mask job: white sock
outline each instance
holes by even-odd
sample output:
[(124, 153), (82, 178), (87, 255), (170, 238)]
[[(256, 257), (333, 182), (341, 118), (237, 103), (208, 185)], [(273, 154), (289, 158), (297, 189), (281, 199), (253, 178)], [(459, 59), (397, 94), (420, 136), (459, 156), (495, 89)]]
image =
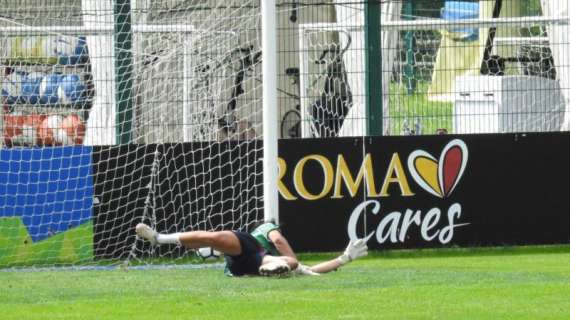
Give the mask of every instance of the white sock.
[(159, 232), (156, 239), (159, 244), (174, 244), (178, 245), (182, 244), (180, 242), (179, 236), (180, 238), (181, 233), (165, 234), (160, 234)]

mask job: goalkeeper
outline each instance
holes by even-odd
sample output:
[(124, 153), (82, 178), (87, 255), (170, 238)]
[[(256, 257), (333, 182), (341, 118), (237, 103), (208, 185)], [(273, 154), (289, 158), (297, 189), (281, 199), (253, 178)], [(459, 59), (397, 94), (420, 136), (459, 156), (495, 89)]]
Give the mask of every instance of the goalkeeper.
[(168, 244), (174, 244), (195, 249), (203, 247), (210, 247), (224, 253), (229, 271), (233, 276), (262, 275), (270, 276), (288, 273), (293, 270), (298, 273), (315, 275), (332, 271), (353, 260), (367, 254), (367, 247), (363, 240), (351, 241), (345, 252), (338, 258), (310, 267), (300, 266), (292, 249), (275, 224), (269, 223), (263, 224), (254, 230), (252, 234), (236, 231), (219, 231), (215, 232), (205, 231), (193, 231), (180, 233), (164, 234), (159, 233), (144, 223), (139, 223), (135, 229), (138, 236), (149, 241), (151, 245)]
[(284, 274), (296, 269), (298, 265), (297, 259), (293, 256), (273, 256), (267, 253), (254, 237), (248, 233), (236, 231), (218, 231), (214, 232), (206, 231), (193, 231), (180, 233), (164, 234), (159, 233), (144, 223), (139, 223), (135, 229), (138, 236), (149, 241), (151, 245), (168, 244), (172, 244), (181, 245), (188, 248), (197, 249), (203, 247), (210, 247), (224, 253), (227, 264), (227, 268), (233, 276), (260, 275), (270, 276)]
[[(356, 259), (367, 255), (367, 247), (364, 239), (359, 239), (354, 241), (350, 241), (343, 254), (336, 258), (328, 261), (323, 262), (313, 266), (308, 266), (300, 264), (294, 270), (295, 274), (318, 275), (337, 270), (344, 265)], [(267, 222), (255, 227), (251, 234), (270, 255), (289, 257), (298, 260), (293, 250), (277, 225), (271, 222)]]

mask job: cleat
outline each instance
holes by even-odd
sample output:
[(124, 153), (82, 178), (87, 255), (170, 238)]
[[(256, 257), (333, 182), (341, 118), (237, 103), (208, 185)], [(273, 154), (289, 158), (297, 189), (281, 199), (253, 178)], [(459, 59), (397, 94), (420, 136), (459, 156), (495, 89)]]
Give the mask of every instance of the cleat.
[(278, 261), (273, 261), (262, 265), (259, 269), (259, 274), (263, 276), (279, 276), (284, 275), (290, 273), (291, 270), (289, 266), (286, 262)]
[(135, 229), (138, 236), (149, 241), (153, 246), (157, 244), (157, 237), (158, 233), (147, 225), (143, 223), (138, 223)]

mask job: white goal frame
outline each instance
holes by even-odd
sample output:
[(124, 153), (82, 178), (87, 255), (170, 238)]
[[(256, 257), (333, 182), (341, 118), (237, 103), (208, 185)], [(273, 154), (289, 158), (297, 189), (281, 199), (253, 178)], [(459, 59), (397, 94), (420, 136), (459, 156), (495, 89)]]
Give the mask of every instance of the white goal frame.
[(278, 103), (277, 94), (277, 22), (276, 0), (261, 0), (262, 30), (262, 49), (263, 55), (262, 64), (263, 86), (262, 92), (263, 100), (263, 165), (264, 217), (266, 221), (272, 220), (278, 224), (279, 222), (279, 201), (277, 185), (278, 171), (278, 127), (277, 107)]

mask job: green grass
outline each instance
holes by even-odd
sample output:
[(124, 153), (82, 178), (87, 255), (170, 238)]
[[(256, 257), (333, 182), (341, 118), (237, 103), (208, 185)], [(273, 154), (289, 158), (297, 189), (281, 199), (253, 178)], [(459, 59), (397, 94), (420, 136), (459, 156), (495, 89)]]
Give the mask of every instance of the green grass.
[(429, 101), (427, 93), (429, 84), (425, 82), (418, 82), (415, 93), (409, 94), (403, 85), (392, 83), (390, 89), (390, 114), (391, 134), (395, 135), (399, 135), (403, 134), (404, 123), (407, 119), (408, 125), (412, 130), (414, 124), (419, 120), (422, 127), (422, 134), (426, 135), (435, 134), (437, 129), (443, 128), (447, 129), (449, 133), (452, 133), (452, 126), (453, 104), (451, 103)]
[[(143, 270), (20, 272), (0, 272), (0, 301), (1, 319), (261, 319), (570, 319), (570, 246), (551, 247), (502, 248), (494, 249), (396, 251), (377, 253), (348, 265), (340, 271), (319, 277), (259, 278), (227, 278), (220, 269), (178, 270)], [(312, 263), (333, 257), (329, 254), (303, 256), (304, 260)]]

